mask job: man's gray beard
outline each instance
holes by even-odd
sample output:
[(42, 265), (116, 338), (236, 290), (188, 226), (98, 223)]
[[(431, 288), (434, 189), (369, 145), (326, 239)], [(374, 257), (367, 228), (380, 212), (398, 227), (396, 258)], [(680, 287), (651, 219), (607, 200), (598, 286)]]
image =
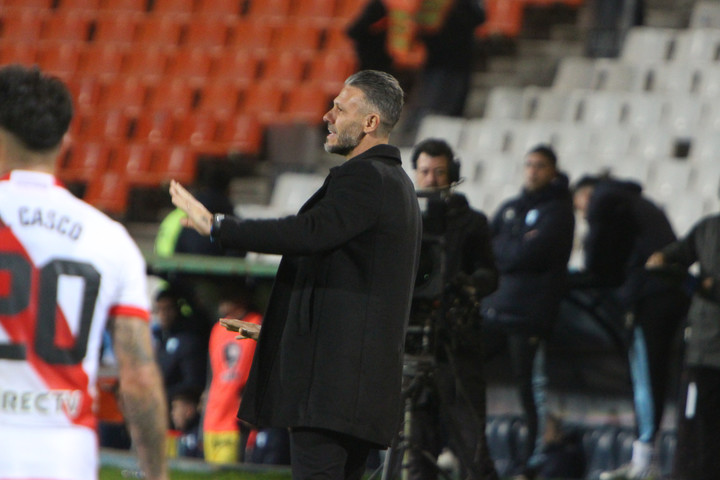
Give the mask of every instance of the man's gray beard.
[(324, 146), (325, 151), (329, 153), (345, 156), (354, 150), (359, 144), (362, 139), (366, 134), (362, 132), (354, 138), (346, 134), (338, 137), (338, 141), (336, 145), (331, 145), (326, 142)]

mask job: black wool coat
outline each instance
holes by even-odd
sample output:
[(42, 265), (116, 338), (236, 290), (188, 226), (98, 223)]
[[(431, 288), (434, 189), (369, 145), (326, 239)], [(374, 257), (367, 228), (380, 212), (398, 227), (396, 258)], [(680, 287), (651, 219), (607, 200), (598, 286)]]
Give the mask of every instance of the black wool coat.
[(401, 383), (404, 343), (421, 239), (421, 215), (412, 183), (401, 167), (399, 149), (388, 145), (378, 145), (332, 169), (323, 185), (294, 216), (269, 220), (241, 220), (232, 218), (222, 222), (218, 237), (223, 247), (283, 255), (269, 301), (251, 370), (238, 415), (242, 419), (257, 426), (322, 428), (354, 436), (381, 446), (388, 446), (397, 428), (401, 406)]

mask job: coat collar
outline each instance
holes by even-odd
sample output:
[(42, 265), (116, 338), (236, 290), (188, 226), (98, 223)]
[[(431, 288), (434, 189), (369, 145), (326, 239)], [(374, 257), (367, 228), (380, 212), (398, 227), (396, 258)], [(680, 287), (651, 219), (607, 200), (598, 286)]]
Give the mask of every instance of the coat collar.
[(399, 149), (396, 146), (388, 144), (381, 144), (379, 145), (375, 145), (364, 152), (349, 159), (341, 165), (331, 168), (330, 171), (340, 168), (344, 165), (366, 160), (370, 158), (384, 160), (401, 165), (401, 158)]

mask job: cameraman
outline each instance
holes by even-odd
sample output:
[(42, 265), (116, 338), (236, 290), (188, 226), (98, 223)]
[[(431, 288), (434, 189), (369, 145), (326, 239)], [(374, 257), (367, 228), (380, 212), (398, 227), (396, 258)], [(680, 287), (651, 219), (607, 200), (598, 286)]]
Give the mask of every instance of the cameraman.
[[(411, 324), (431, 317), (435, 319), (433, 332), (434, 380), (422, 387), (413, 411), (411, 429), (411, 443), (415, 448), (410, 450), (409, 479), (436, 479), (438, 466), (429, 459), (436, 459), (446, 442), (459, 461), (464, 478), (479, 480), (494, 480), (498, 477), (488, 452), (485, 435), (485, 386), (482, 368), (483, 362), (480, 318), (477, 307), (479, 300), (497, 288), (497, 273), (492, 252), (486, 215), (471, 209), (464, 195), (450, 192), (452, 185), (459, 181), (459, 162), (454, 159), (453, 151), (445, 141), (437, 139), (426, 139), (415, 146), (412, 156), (412, 165), (416, 172), (416, 185), (419, 195), (428, 197), (428, 202), (437, 202), (428, 211), (442, 212), (439, 219), (424, 218), (424, 243), (430, 238), (441, 237), (440, 254), (443, 258), (441, 298), (414, 298), (411, 314)], [(447, 432), (447, 442), (442, 434)], [(421, 253), (421, 275), (423, 262)]]

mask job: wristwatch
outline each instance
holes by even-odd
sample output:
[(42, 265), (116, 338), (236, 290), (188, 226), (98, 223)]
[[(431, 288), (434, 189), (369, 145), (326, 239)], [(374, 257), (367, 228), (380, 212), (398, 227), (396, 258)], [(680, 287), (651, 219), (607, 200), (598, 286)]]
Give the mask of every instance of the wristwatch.
[(217, 213), (213, 215), (210, 233), (210, 238), (213, 242), (217, 240), (219, 236), (221, 224), (225, 217), (225, 214)]

